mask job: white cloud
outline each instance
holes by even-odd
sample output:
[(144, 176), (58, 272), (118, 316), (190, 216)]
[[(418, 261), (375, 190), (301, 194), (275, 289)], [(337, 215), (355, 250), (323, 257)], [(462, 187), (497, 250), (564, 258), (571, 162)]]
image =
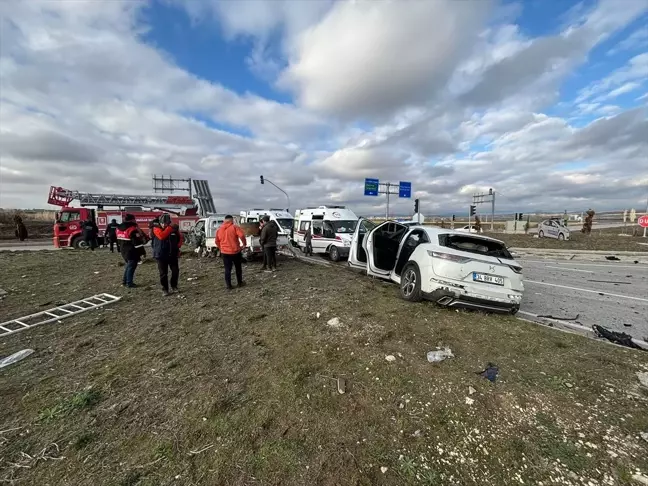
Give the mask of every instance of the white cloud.
[[(648, 180), (648, 130), (645, 110), (624, 110), (603, 100), (635, 89), (647, 77), (648, 58), (641, 53), (607, 77), (588, 86), (578, 104), (579, 119), (604, 116), (586, 125), (543, 113), (555, 97), (563, 79), (586, 58), (590, 50), (641, 14), (641, 2), (602, 2), (593, 9), (573, 11), (571, 23), (558, 34), (538, 39), (525, 36), (510, 12), (503, 18), (485, 2), (287, 2), (241, 2), (183, 2), (198, 23), (217, 20), (229, 39), (251, 38), (253, 47), (247, 62), (267, 80), (279, 75), (297, 93), (298, 104), (280, 103), (250, 93), (241, 95), (180, 68), (166, 54), (142, 42), (141, 2), (4, 2), (0, 6), (2, 18), (0, 68), (3, 84), (0, 112), (0, 206), (43, 206), (49, 184), (96, 192), (150, 192), (150, 174), (161, 172), (210, 180), (218, 209), (232, 211), (248, 206), (283, 206), (285, 197), (270, 186), (259, 186), (258, 175), (264, 174), (289, 192), (294, 205), (345, 202), (362, 214), (381, 214), (384, 199), (362, 197), (362, 179), (411, 180), (427, 211), (447, 211), (466, 207), (471, 191), (491, 187), (502, 193), (501, 207), (525, 211), (536, 208), (628, 205), (646, 196), (637, 181)], [(411, 201), (393, 201), (394, 212), (411, 213)], [(565, 170), (564, 164), (587, 162), (587, 168)], [(281, 35), (279, 52), (270, 39)], [(364, 123), (349, 125), (337, 120), (359, 120)]]
[(410, 2), (405, 9), (402, 2), (338, 2), (320, 23), (303, 32), (295, 41), (290, 52), (290, 64), (282, 76), (280, 83), (295, 90), (302, 105), (308, 108), (349, 118), (369, 118), (390, 115), (405, 107), (425, 103), (444, 87), (459, 59), (471, 46), (490, 6), (489, 1), (467, 3), (439, 0), (432, 2)]
[(634, 31), (627, 37), (606, 53), (610, 56), (615, 55), (621, 52), (631, 50), (645, 48), (648, 44), (648, 26), (643, 26)]

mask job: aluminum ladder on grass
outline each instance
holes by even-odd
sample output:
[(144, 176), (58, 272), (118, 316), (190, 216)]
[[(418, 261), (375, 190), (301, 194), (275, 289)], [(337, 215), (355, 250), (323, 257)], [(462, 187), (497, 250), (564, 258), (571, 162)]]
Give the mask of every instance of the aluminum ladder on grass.
[(0, 323), (0, 338), (5, 336), (41, 325), (53, 322), (91, 310), (119, 301), (121, 297), (111, 295), (106, 293), (101, 293), (88, 298), (69, 303), (16, 319)]

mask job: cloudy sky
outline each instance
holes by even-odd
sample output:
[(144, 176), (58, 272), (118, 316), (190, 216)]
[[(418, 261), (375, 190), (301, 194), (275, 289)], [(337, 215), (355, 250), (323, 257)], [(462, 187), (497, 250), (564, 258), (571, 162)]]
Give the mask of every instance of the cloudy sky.
[[(292, 209), (311, 204), (344, 203), (366, 215), (384, 212), (384, 197), (363, 197), (363, 178), (372, 177), (385, 181), (411, 181), (425, 213), (466, 212), (473, 192), (495, 188), (499, 211), (645, 208), (648, 186), (648, 0), (552, 1), (439, 0), (361, 1), (297, 0), (23, 1), (0, 1), (1, 30), (0, 87), (0, 207), (45, 207), (50, 184), (89, 192), (152, 193), (152, 173), (209, 179), (218, 211), (286, 205), (284, 196), (271, 186), (258, 184), (261, 173), (291, 194)], [(395, 213), (411, 213), (412, 200), (399, 200), (392, 206)]]

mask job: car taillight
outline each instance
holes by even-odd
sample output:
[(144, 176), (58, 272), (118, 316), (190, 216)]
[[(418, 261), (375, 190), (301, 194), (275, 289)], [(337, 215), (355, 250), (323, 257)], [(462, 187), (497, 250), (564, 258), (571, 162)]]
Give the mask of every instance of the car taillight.
[(519, 266), (509, 265), (509, 269), (510, 267), (515, 273), (520, 274), (521, 274), (523, 269)]
[(430, 257), (442, 259), (458, 263), (466, 263), (472, 260), (471, 258), (459, 256), (457, 255), (444, 253), (428, 250), (427, 252)]
[(335, 239), (337, 241), (342, 241), (342, 238), (340, 236), (336, 236)]

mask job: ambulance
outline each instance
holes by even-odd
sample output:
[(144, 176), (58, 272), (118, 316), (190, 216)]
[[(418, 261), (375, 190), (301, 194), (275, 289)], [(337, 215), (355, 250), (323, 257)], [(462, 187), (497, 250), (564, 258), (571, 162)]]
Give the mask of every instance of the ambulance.
[(344, 206), (318, 206), (295, 211), (295, 226), (294, 239), (297, 245), (304, 251), (306, 246), (305, 241), (306, 230), (311, 229), (313, 253), (326, 254), (330, 256), (331, 260), (336, 261), (348, 257), (352, 238), (359, 218), (354, 212)]

